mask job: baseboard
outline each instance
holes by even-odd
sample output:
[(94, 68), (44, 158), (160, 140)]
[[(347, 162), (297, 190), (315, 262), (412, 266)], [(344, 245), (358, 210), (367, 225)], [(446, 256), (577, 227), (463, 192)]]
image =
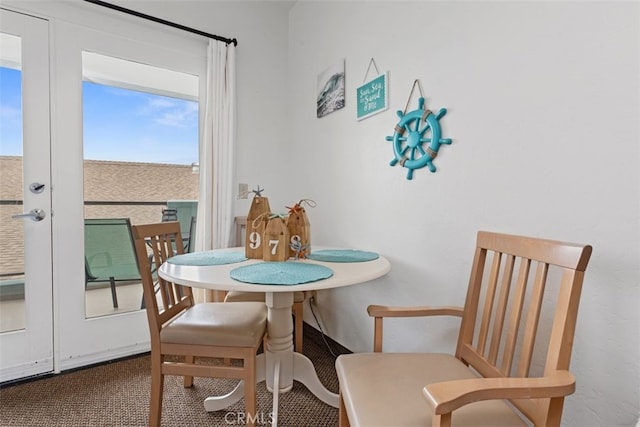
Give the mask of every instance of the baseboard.
[(108, 360), (98, 362), (84, 366), (80, 366), (64, 370), (58, 373), (50, 372), (29, 376), (7, 381), (0, 383), (0, 389), (35, 381), (59, 375), (62, 375), (92, 368), (99, 366), (113, 363), (140, 357), (149, 356), (151, 352), (147, 351), (141, 353), (128, 355)]

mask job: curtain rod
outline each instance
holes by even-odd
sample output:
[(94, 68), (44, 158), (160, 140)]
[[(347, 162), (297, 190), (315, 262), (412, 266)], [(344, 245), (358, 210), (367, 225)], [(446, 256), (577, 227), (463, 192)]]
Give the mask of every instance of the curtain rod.
[(233, 43), (237, 47), (237, 39), (231, 39), (211, 34), (179, 24), (169, 21), (148, 15), (100, 0), (84, 0), (84, 1), (101, 6), (151, 21), (189, 32), (224, 42), (227, 44)]

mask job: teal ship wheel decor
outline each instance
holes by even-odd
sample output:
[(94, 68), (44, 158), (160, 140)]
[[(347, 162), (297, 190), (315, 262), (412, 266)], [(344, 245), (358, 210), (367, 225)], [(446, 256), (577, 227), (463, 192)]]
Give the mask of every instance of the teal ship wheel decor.
[(391, 167), (399, 164), (408, 169), (407, 179), (412, 180), (414, 170), (427, 166), (431, 172), (436, 172), (436, 167), (433, 162), (437, 155), (441, 144), (451, 144), (452, 140), (448, 138), (442, 138), (442, 132), (439, 120), (448, 112), (444, 107), (436, 114), (424, 107), (424, 97), (420, 97), (418, 101), (418, 109), (408, 112), (396, 111), (400, 120), (394, 130), (394, 135), (386, 137), (386, 140), (393, 143), (394, 158), (390, 163)]

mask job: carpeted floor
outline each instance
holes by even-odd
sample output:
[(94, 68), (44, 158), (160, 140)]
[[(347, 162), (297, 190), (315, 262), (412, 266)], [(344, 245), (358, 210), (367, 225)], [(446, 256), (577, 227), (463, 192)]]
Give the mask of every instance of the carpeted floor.
[[(0, 388), (0, 427), (30, 427), (147, 426), (150, 383), (150, 361), (147, 354), (90, 368)], [(221, 426), (240, 425), (236, 413), (244, 411), (244, 399), (223, 411), (208, 413), (203, 409), (203, 401), (207, 396), (223, 394), (232, 390), (235, 384), (235, 380), (196, 378), (194, 388), (184, 389), (181, 377), (168, 376), (165, 381), (162, 421), (162, 426)], [(301, 383), (294, 382), (293, 390), (280, 396), (279, 426), (311, 427), (316, 426), (337, 426), (337, 410), (316, 399)], [(330, 390), (337, 393), (338, 383), (334, 366), (334, 359), (317, 331), (305, 325), (304, 352), (313, 362), (322, 383)], [(260, 425), (271, 426), (272, 397), (262, 381), (258, 386), (258, 409)], [(331, 341), (331, 348), (335, 354), (348, 352)]]

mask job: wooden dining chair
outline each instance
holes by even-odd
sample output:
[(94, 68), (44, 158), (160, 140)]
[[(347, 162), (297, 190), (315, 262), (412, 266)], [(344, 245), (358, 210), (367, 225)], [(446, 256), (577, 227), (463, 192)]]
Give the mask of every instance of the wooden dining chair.
[[(391, 307), (370, 305), (367, 312), (374, 318), (374, 352), (339, 356), (336, 362), (340, 393), (339, 426), (492, 426), (526, 426), (523, 417), (536, 427), (560, 426), (564, 397), (575, 391), (575, 377), (568, 371), (569, 367), (580, 296), (584, 275), (592, 250), (591, 246), (480, 231), (477, 236), (477, 243), (464, 307)], [(450, 315), (462, 317), (455, 354), (429, 353), (382, 353), (383, 319), (389, 317), (410, 317)]]
[[(162, 407), (164, 375), (184, 376), (184, 387), (193, 386), (193, 377), (209, 377), (236, 378), (244, 381), (246, 421), (250, 426), (256, 420), (256, 354), (264, 337), (266, 329), (267, 309), (265, 304), (260, 302), (216, 303), (194, 303), (191, 287), (175, 284), (157, 277), (159, 289), (156, 295), (151, 267), (151, 262), (159, 266), (175, 253), (180, 254), (184, 252), (179, 223), (173, 222), (132, 226), (132, 230), (142, 283), (151, 341), (151, 394), (149, 416), (149, 426), (160, 426)], [(236, 359), (242, 361), (241, 365), (216, 362), (211, 359)], [(149, 251), (153, 257), (150, 263)]]

